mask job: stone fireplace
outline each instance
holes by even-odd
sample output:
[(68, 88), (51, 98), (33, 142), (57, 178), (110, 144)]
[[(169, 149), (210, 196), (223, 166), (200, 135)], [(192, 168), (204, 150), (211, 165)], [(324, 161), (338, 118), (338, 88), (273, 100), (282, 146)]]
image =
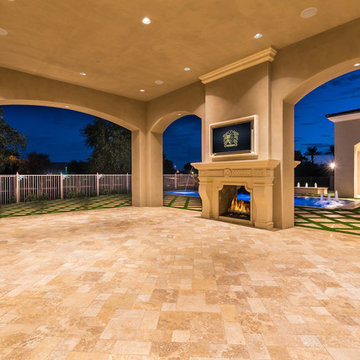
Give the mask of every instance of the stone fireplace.
[(273, 187), (275, 175), (275, 169), (280, 163), (276, 160), (245, 160), (241, 161), (231, 161), (204, 163), (194, 163), (193, 166), (199, 170), (199, 191), (202, 201), (202, 216), (206, 218), (214, 219), (269, 229), (273, 228)]

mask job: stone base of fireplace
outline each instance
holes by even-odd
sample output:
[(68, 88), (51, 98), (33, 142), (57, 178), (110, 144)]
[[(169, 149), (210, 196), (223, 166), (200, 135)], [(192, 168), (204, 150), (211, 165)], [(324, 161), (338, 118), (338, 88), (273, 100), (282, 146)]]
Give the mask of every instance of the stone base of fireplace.
[[(278, 160), (250, 160), (248, 161), (238, 161), (203, 163), (193, 163), (192, 165), (199, 170), (199, 193), (202, 200), (202, 216), (206, 218), (227, 221), (234, 223), (252, 225), (259, 228), (269, 229), (273, 228), (273, 187), (275, 176), (275, 168), (280, 165)], [(245, 186), (246, 190), (251, 193), (251, 210), (250, 221), (223, 216), (219, 215), (219, 193), (225, 185)]]

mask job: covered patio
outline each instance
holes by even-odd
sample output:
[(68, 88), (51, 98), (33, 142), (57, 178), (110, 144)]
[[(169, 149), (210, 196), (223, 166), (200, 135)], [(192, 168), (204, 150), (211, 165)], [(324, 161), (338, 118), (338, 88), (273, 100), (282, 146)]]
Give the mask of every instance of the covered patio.
[(1, 258), (0, 279), (0, 358), (5, 359), (98, 359), (293, 359), (360, 359), (360, 319), (359, 266), (360, 246), (357, 236), (295, 228), (279, 231), (269, 231), (201, 218), (198, 212), (161, 207), (149, 208), (126, 207), (70, 213), (0, 219)]

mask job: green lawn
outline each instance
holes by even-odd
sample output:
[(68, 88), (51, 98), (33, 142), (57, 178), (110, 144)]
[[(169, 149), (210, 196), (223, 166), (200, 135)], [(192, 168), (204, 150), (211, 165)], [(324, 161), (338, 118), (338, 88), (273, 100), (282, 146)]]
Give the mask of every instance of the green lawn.
[(126, 206), (131, 206), (131, 195), (127, 194), (119, 194), (115, 195), (103, 195), (98, 197), (94, 197), (79, 199), (78, 198), (61, 200), (54, 200), (36, 201), (23, 203), (3, 205), (0, 206), (0, 217), (7, 217), (22, 216), (69, 212), (85, 210), (89, 210), (107, 208), (114, 208)]
[(360, 236), (360, 207), (353, 209), (326, 209), (295, 206), (295, 225), (307, 228), (338, 232)]

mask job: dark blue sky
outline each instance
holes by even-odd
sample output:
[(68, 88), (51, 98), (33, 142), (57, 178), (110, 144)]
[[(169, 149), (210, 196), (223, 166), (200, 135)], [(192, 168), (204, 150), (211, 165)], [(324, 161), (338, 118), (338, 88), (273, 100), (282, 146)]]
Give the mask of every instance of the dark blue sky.
[[(329, 151), (329, 145), (334, 144), (334, 124), (326, 118), (325, 115), (360, 108), (360, 70), (356, 70), (334, 79), (326, 83), (315, 89), (300, 100), (295, 107), (295, 149), (305, 152), (307, 147), (315, 145), (323, 152)], [(320, 156), (315, 159), (319, 162), (328, 160), (329, 156)]]
[[(55, 162), (67, 162), (73, 160), (86, 160), (90, 155), (91, 151), (86, 147), (85, 139), (81, 134), (81, 130), (88, 123), (93, 121), (93, 117), (86, 114), (64, 109), (30, 106), (10, 105), (3, 106), (5, 120), (13, 127), (27, 136), (27, 148), (24, 155), (33, 151), (50, 155), (50, 159)], [(308, 146), (317, 145), (321, 151), (326, 152), (334, 140), (334, 133), (333, 124), (324, 116), (327, 114), (360, 108), (360, 70), (356, 70), (330, 81), (314, 90), (299, 101), (295, 107), (295, 149), (305, 152)], [(201, 161), (201, 120), (195, 116), (185, 116), (172, 123), (164, 133), (163, 141), (164, 145), (164, 153), (171, 159), (180, 171), (185, 163)], [(326, 156), (319, 156), (317, 161), (327, 161)]]
[(9, 105), (11, 106), (3, 106), (4, 113), (4, 117), (7, 123), (27, 137), (27, 147), (24, 155), (34, 152), (49, 154), (52, 162), (68, 162), (72, 160), (87, 160), (92, 151), (85, 145), (85, 139), (81, 134), (81, 129), (85, 127), (88, 123), (93, 121), (93, 116), (71, 110), (47, 107), (36, 106)]
[(163, 150), (169, 160), (172, 160), (178, 170), (183, 170), (183, 165), (189, 162), (201, 162), (201, 119), (194, 115), (189, 115), (181, 118), (172, 123), (165, 131), (163, 135)]

